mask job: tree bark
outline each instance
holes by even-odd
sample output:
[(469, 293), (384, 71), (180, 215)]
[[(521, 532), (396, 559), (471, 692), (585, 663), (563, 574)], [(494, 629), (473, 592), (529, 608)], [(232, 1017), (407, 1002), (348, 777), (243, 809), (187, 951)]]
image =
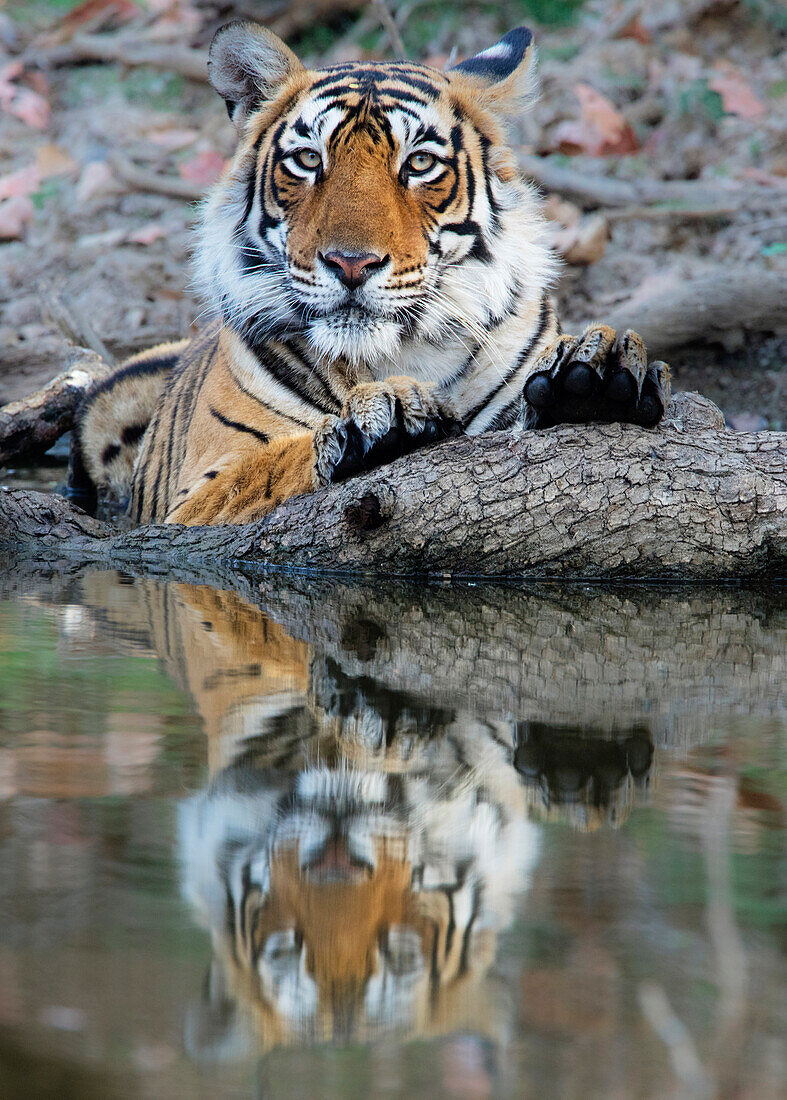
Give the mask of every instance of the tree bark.
[(41, 389), (28, 397), (8, 404), (0, 408), (0, 465), (19, 460), (27, 460), (41, 456), (64, 434), (72, 428), (76, 410), (89, 385), (109, 370), (108, 365), (94, 352), (84, 348), (73, 348), (71, 366)]
[(683, 587), (635, 588), (555, 584), (511, 588), (505, 585), (370, 586), (360, 582), (267, 576), (250, 583), (244, 592), (232, 578), (232, 586), (297, 639), (308, 642), (316, 658), (333, 663), (347, 678), (370, 679), (387, 689), (427, 697), (432, 705), (466, 710), (482, 718), (497, 715), (591, 733), (643, 726), (661, 747), (689, 748), (735, 720), (774, 717), (784, 709), (780, 686), (787, 676), (784, 636), (787, 612), (786, 600), (763, 590), (711, 591)]
[(289, 500), (260, 521), (248, 525), (203, 527), (149, 526), (122, 533), (88, 517), (55, 496), (10, 490), (0, 493), (0, 543), (29, 546), (31, 555), (66, 554), (117, 565), (232, 564), (236, 567), (397, 575), (716, 579), (775, 575), (787, 566), (787, 433), (734, 433), (723, 430), (720, 410), (700, 397), (680, 394), (670, 407), (668, 419), (654, 432), (627, 425), (564, 426), (540, 432), (505, 431), (453, 440), (323, 491)]

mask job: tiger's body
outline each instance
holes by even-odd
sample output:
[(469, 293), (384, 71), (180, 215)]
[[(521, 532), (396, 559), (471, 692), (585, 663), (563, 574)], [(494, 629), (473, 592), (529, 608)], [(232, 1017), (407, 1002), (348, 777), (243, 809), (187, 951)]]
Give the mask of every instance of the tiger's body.
[(660, 419), (670, 392), (666, 365), (650, 364), (637, 334), (594, 324), (578, 338), (561, 335), (549, 294), (556, 272), (535, 194), (520, 178), (502, 124), (530, 95), (533, 47), (530, 33), (522, 28), (445, 74), (413, 63), (356, 63), (308, 72), (277, 37), (251, 24), (232, 24), (218, 32), (210, 51), (210, 76), (240, 134), (236, 157), (206, 204), (197, 257), (198, 283), (221, 318), (191, 342), (150, 352), (127, 363), (87, 398), (77, 439), (84, 467), (92, 483), (130, 489), (132, 514), (138, 522), (243, 522), (259, 517), (290, 496), (313, 490), (461, 430), (473, 434), (522, 422), (529, 427), (546, 427), (561, 421), (625, 420), (651, 427)]
[[(464, 620), (457, 604), (425, 620), (420, 600), (410, 609), (420, 617), (424, 647), (419, 661), (402, 661), (401, 638), (367, 602), (341, 607), (326, 622), (321, 605), (277, 600), (288, 588), (269, 587), (266, 612), (237, 591), (159, 580), (90, 572), (81, 584), (96, 629), (134, 654), (154, 652), (173, 682), (189, 694), (204, 729), (207, 782), (179, 803), (178, 848), (183, 890), (194, 915), (211, 934), (213, 958), (199, 1003), (189, 1012), (188, 1047), (199, 1058), (228, 1057), (242, 1048), (376, 1040), (385, 1034), (434, 1036), (467, 1029), (501, 1042), (507, 1032), (507, 999), (493, 968), (499, 935), (527, 905), (530, 880), (539, 865), (542, 823), (559, 821), (582, 832), (621, 827), (636, 801), (646, 800), (657, 765), (650, 731), (622, 724), (615, 734), (584, 724), (580, 706), (576, 728), (520, 719), (489, 704), (495, 691), (454, 703), (433, 691), (471, 618)], [(504, 646), (487, 655), (504, 681), (513, 656)]]

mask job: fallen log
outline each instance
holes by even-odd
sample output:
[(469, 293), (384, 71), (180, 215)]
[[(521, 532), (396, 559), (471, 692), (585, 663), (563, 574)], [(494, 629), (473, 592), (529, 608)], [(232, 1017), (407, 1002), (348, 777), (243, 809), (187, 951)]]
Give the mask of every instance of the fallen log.
[(10, 403), (0, 408), (0, 466), (15, 461), (35, 459), (47, 451), (61, 436), (71, 429), (76, 409), (90, 383), (109, 370), (109, 366), (94, 352), (84, 348), (73, 348), (71, 366), (41, 389), (24, 399)]
[(693, 343), (712, 341), (739, 346), (744, 332), (787, 332), (787, 316), (785, 312), (785, 272), (750, 264), (730, 267), (719, 267), (687, 276), (675, 271), (646, 280), (627, 301), (613, 307), (605, 318), (606, 323), (617, 329), (633, 328), (641, 335), (652, 357), (666, 357), (674, 349)]
[(455, 439), (320, 492), (287, 501), (264, 519), (248, 525), (202, 527), (148, 526), (122, 533), (88, 517), (55, 496), (6, 489), (0, 495), (0, 545), (27, 545), (31, 555), (68, 555), (115, 565), (230, 564), (234, 567), (392, 575), (714, 579), (782, 574), (787, 570), (787, 433), (729, 433), (717, 408), (698, 396), (678, 395), (663, 426), (653, 432), (627, 425), (564, 426), (540, 432), (505, 431)]
[(209, 622), (216, 673), (238, 667), (239, 653), (249, 659), (248, 638), (270, 636), (271, 622), (280, 625), (289, 640), (308, 645), (315, 687), (341, 678), (345, 692), (355, 684), (363, 694), (405, 693), (429, 706), (461, 711), (481, 719), (499, 717), (554, 726), (557, 736), (572, 729), (594, 738), (637, 727), (647, 730), (661, 748), (685, 751), (743, 720), (770, 720), (783, 713), (783, 685), (787, 676), (787, 588), (619, 585), (548, 584), (424, 584), (408, 581), (368, 584), (364, 579), (267, 574), (247, 577), (237, 572), (173, 567), (163, 577), (129, 566), (121, 596), (113, 571), (85, 570), (61, 559), (45, 563), (13, 562), (0, 577), (0, 597), (33, 590), (48, 603), (79, 603), (91, 616), (91, 629), (117, 653), (157, 655), (174, 679), (186, 688), (202, 681), (197, 669), (186, 670), (183, 657), (193, 652), (195, 623)]

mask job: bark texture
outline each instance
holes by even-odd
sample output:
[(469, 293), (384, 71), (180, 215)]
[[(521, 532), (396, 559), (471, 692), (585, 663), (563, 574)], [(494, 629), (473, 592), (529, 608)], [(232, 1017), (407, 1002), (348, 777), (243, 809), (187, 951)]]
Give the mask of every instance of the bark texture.
[(91, 382), (108, 371), (109, 367), (95, 352), (82, 348), (73, 348), (73, 362), (69, 367), (40, 390), (22, 400), (12, 402), (0, 408), (0, 466), (12, 461), (26, 460), (38, 457), (47, 451), (59, 438), (73, 427), (75, 412)]
[(51, 602), (80, 604), (90, 610), (96, 630), (107, 633), (108, 643), (138, 655), (141, 649), (156, 653), (177, 682), (188, 683), (187, 663), (194, 618), (181, 612), (193, 599), (200, 605), (206, 583), (217, 589), (217, 606), (232, 607), (226, 589), (239, 597), (238, 637), (264, 636), (273, 620), (291, 637), (308, 644), (315, 683), (331, 675), (345, 692), (406, 694), (447, 712), (467, 712), (481, 719), (503, 718), (553, 727), (555, 733), (599, 737), (636, 728), (646, 729), (658, 747), (684, 751), (744, 722), (776, 720), (783, 712), (783, 685), (787, 676), (787, 590), (761, 587), (623, 586), (573, 584), (425, 584), (401, 581), (380, 586), (363, 580), (269, 574), (253, 577), (223, 567), (174, 566), (158, 577), (154, 568), (128, 567), (120, 603), (115, 576), (85, 571), (72, 560), (55, 558), (39, 563), (11, 558), (0, 578), (0, 595), (32, 591)]
[(265, 576), (243, 594), (295, 638), (308, 642), (318, 659), (334, 663), (348, 678), (371, 679), (388, 689), (428, 697), (432, 705), (465, 709), (479, 716), (504, 715), (565, 730), (608, 731), (643, 726), (662, 747), (684, 748), (706, 741), (737, 720), (776, 717), (783, 712), (782, 686), (787, 678), (787, 605), (784, 594), (727, 590), (609, 588), (561, 583), (517, 588), (509, 586), (387, 586), (382, 590), (360, 583)]
[(249, 525), (190, 528), (151, 525), (120, 534), (51, 496), (7, 490), (0, 496), (0, 542), (34, 544), (37, 552), (71, 553), (116, 564), (199, 562), (318, 571), (332, 570), (391, 575), (420, 575), (554, 577), (716, 578), (778, 574), (787, 563), (787, 433), (734, 433), (723, 430), (718, 409), (704, 399), (683, 394), (671, 404), (669, 419), (654, 432), (626, 425), (565, 426), (541, 432), (502, 432), (454, 440), (312, 495), (291, 499), (260, 521)]

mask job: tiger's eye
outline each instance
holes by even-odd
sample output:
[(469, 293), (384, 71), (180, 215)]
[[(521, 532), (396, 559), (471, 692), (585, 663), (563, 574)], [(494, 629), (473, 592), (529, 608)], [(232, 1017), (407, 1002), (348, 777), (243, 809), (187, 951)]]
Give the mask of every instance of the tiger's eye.
[(408, 171), (414, 174), (423, 174), (433, 167), (437, 158), (433, 154), (426, 152), (417, 152), (412, 154), (407, 158), (406, 165)]
[(308, 149), (302, 149), (293, 154), (294, 160), (303, 168), (309, 170), (313, 170), (320, 166), (321, 162), (320, 154), (314, 150)]

